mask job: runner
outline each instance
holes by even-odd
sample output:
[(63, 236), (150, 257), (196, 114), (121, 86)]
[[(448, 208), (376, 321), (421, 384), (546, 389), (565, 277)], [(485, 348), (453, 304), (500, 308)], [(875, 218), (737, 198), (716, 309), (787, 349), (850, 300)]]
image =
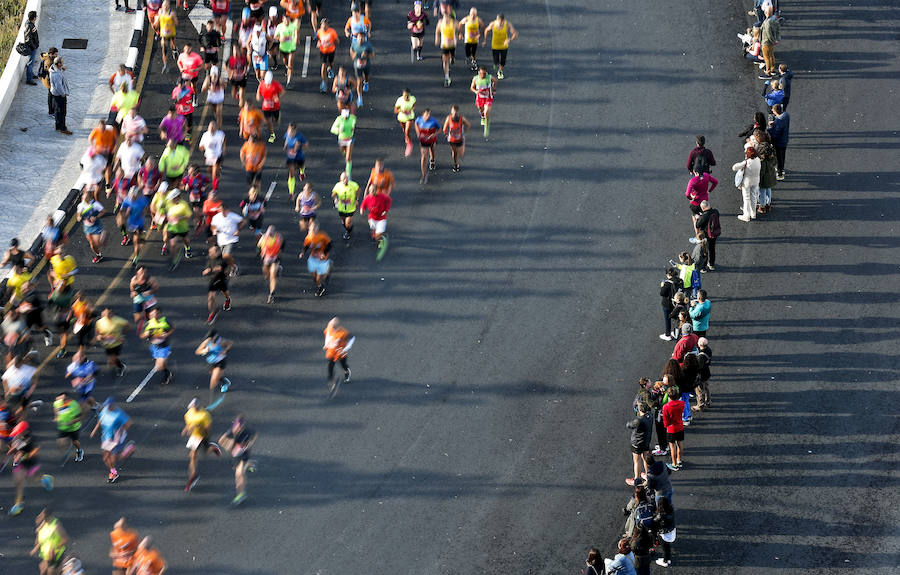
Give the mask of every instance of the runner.
[(122, 121), (121, 131), (124, 138), (129, 138), (138, 143), (142, 143), (145, 135), (149, 132), (145, 119), (137, 113), (137, 107), (132, 107), (125, 116)]
[(24, 319), (27, 333), (29, 338), (31, 334), (40, 331), (43, 335), (45, 346), (48, 347), (52, 345), (53, 341), (52, 333), (47, 327), (43, 319), (44, 302), (36, 288), (37, 281), (36, 278), (30, 278), (21, 286), (21, 293), (17, 301), (18, 305), (16, 309), (19, 311)]
[(203, 342), (199, 345), (195, 351), (195, 355), (200, 355), (204, 357), (210, 370), (210, 402), (216, 388), (221, 385), (221, 392), (226, 392), (231, 382), (224, 375), (227, 362), (227, 354), (234, 342), (227, 340), (218, 335), (216, 329), (210, 329), (207, 334)]
[(220, 74), (219, 67), (214, 64), (209, 70), (209, 72), (202, 85), (201, 90), (207, 93), (207, 105), (212, 108), (215, 114), (215, 119), (218, 124), (222, 124), (222, 112), (225, 96), (225, 83)]
[(299, 226), (301, 231), (306, 232), (309, 228), (310, 223), (316, 219), (317, 211), (321, 204), (321, 200), (313, 191), (311, 183), (306, 183), (297, 198), (295, 205), (294, 210), (299, 213)]
[(79, 438), (83, 417), (83, 412), (79, 404), (66, 393), (61, 393), (56, 398), (53, 405), (58, 438), (57, 442), (61, 450), (67, 450), (69, 443), (75, 450), (74, 461), (81, 462), (85, 456)]
[(352, 155), (354, 136), (357, 118), (348, 108), (343, 108), (331, 127), (331, 133), (337, 136), (339, 148), (345, 159), (345, 171), (350, 175), (352, 168)]
[(212, 324), (218, 314), (217, 293), (222, 292), (224, 299), (223, 311), (231, 311), (231, 299), (228, 284), (228, 271), (233, 265), (233, 258), (229, 255), (223, 255), (220, 248), (216, 245), (211, 245), (208, 250), (208, 257), (207, 266), (201, 274), (209, 277), (207, 304), (209, 313), (207, 323)]
[(169, 187), (176, 187), (181, 180), (189, 164), (190, 158), (190, 152), (187, 147), (173, 139), (169, 139), (159, 161), (159, 166), (161, 171), (166, 178)]
[(421, 155), (421, 159), (420, 164), (422, 176), (420, 180), (420, 184), (427, 184), (429, 171), (435, 171), (435, 147), (438, 133), (441, 129), (441, 125), (436, 119), (431, 116), (431, 112), (429, 108), (425, 108), (421, 116), (416, 119), (415, 126), (420, 145)]
[(163, 575), (167, 570), (167, 563), (159, 552), (153, 546), (153, 539), (147, 535), (139, 544), (133, 558), (132, 565), (128, 572), (128, 575)]
[(220, 31), (219, 27), (214, 20), (208, 20), (206, 24), (206, 29), (199, 35), (200, 51), (202, 53), (203, 67), (208, 74), (212, 67), (216, 66), (219, 62), (219, 52), (223, 44), (223, 36), (224, 32)]
[(255, 466), (250, 457), (250, 449), (257, 439), (257, 433), (246, 427), (244, 415), (238, 415), (234, 420), (229, 430), (219, 438), (219, 444), (230, 452), (234, 462), (236, 495), (232, 501), (232, 505), (238, 505), (246, 499), (246, 473), (255, 471)]
[(262, 126), (265, 121), (264, 115), (259, 108), (255, 108), (249, 100), (244, 100), (243, 107), (239, 117), (239, 125), (240, 135), (242, 139), (247, 140), (254, 135), (258, 138), (261, 137)]
[(245, 100), (244, 96), (249, 68), (249, 62), (246, 50), (244, 46), (235, 46), (232, 53), (227, 62), (228, 77), (232, 88), (232, 97), (238, 100), (240, 107), (244, 107)]
[(22, 353), (16, 353), (10, 359), (2, 376), (4, 391), (4, 399), (10, 410), (14, 413), (20, 408), (23, 410), (36, 401), (32, 402), (31, 398), (37, 385), (38, 375), (35, 367), (26, 363)]
[(233, 250), (238, 246), (240, 230), (246, 225), (244, 218), (238, 214), (231, 211), (229, 207), (223, 203), (219, 212), (210, 220), (210, 230), (216, 235), (216, 244), (221, 248), (223, 255), (232, 255)]
[(73, 329), (73, 333), (77, 336), (78, 350), (85, 351), (92, 342), (94, 337), (94, 329), (95, 313), (93, 307), (83, 293), (77, 292), (72, 303)]
[(213, 18), (217, 29), (220, 35), (224, 37), (226, 29), (227, 20), (231, 9), (230, 0), (210, 0), (209, 3), (213, 14)]
[(175, 105), (170, 105), (166, 114), (160, 122), (158, 126), (160, 139), (168, 144), (171, 140), (176, 144), (180, 143), (184, 140), (185, 134), (185, 117), (178, 115)]
[(257, 80), (262, 83), (264, 75), (269, 69), (269, 56), (267, 48), (267, 39), (265, 31), (261, 23), (256, 23), (253, 28), (250, 36), (249, 45), (251, 57)]
[(341, 172), (339, 181), (334, 186), (332, 190), (332, 197), (345, 231), (342, 239), (347, 240), (351, 239), (353, 227), (353, 218), (357, 209), (359, 184), (350, 180), (346, 172)]
[(174, 10), (171, 6), (169, 0), (164, 0), (160, 8), (156, 18), (160, 40), (161, 55), (163, 63), (161, 72), (166, 74), (167, 68), (167, 58), (171, 51), (173, 62), (178, 59), (177, 48), (175, 41), (176, 31), (178, 20)]
[(218, 188), (222, 162), (225, 154), (226, 147), (225, 134), (224, 130), (219, 130), (217, 121), (211, 120), (208, 125), (208, 130), (204, 133), (199, 142), (199, 149), (204, 153), (205, 163), (209, 168), (213, 188)]
[(138, 173), (138, 185), (143, 195), (151, 199), (162, 181), (162, 174), (158, 168), (156, 158), (151, 156), (146, 159), (142, 168)]
[(90, 191), (86, 190), (82, 194), (82, 200), (77, 207), (76, 214), (76, 220), (82, 223), (85, 236), (94, 255), (92, 262), (96, 264), (102, 261), (103, 257), (101, 251), (106, 242), (106, 237), (104, 233), (101, 218), (106, 213), (101, 203), (95, 200)]
[[(204, 68), (204, 57), (193, 51), (191, 43), (187, 43), (183, 46), (182, 53), (178, 56), (177, 65), (181, 74), (181, 79), (190, 81), (192, 90), (196, 93), (197, 87), (197, 83), (200, 70)], [(210, 63), (216, 63), (218, 59), (217, 45), (214, 53), (215, 61)], [(192, 103), (196, 106), (196, 94)], [(209, 28), (211, 23), (206, 23)], [(217, 30), (212, 32), (217, 35)], [(210, 68), (206, 66), (207, 71)], [(202, 42), (203, 36), (200, 37)], [(221, 43), (220, 37), (218, 42)]]
[[(37, 481), (40, 468), (38, 457), (39, 447), (33, 438), (27, 421), (20, 421), (12, 429), (9, 435), (9, 451), (12, 462), (12, 471), (15, 488), (15, 501), (9, 510), (8, 515), (15, 516), (23, 511), (24, 490), (26, 481)], [(53, 475), (43, 474), (39, 479), (46, 491), (52, 490), (54, 482)]]
[(90, 133), (88, 138), (90, 145), (91, 154), (95, 157), (100, 155), (104, 159), (105, 167), (103, 174), (103, 178), (107, 184), (107, 194), (109, 191), (110, 173), (117, 136), (115, 127), (107, 124), (105, 120), (99, 119), (97, 124)]
[(442, 53), (442, 61), (444, 76), (444, 87), (448, 87), (451, 85), (450, 72), (450, 67), (455, 61), (455, 52), (457, 37), (457, 31), (458, 25), (450, 13), (444, 13), (436, 26), (435, 33), (435, 46), (440, 46)]
[(465, 40), (465, 51), (467, 64), (473, 73), (478, 69), (476, 57), (479, 40), (484, 32), (485, 26), (483, 22), (478, 15), (476, 8), (472, 7), (467, 15), (459, 21), (459, 29), (460, 37)]
[(67, 545), (69, 541), (68, 535), (62, 525), (49, 508), (44, 508), (35, 519), (36, 528), (35, 543), (29, 555), (37, 555), (41, 558), (40, 567), (40, 575), (55, 575), (60, 572), (60, 568), (67, 550)]
[(465, 133), (471, 128), (471, 124), (465, 117), (460, 114), (459, 106), (454, 103), (451, 107), (450, 113), (445, 119), (442, 130), (446, 136), (450, 146), (452, 163), (454, 172), (460, 172), (460, 162), (465, 152)]
[(130, 529), (124, 516), (114, 524), (114, 528), (110, 533), (110, 541), (111, 545), (109, 555), (112, 560), (113, 575), (126, 575), (126, 573), (133, 564), (134, 557), (140, 540), (137, 531)]
[(171, 354), (169, 339), (174, 331), (174, 326), (169, 323), (158, 307), (153, 307), (149, 313), (150, 319), (146, 322), (141, 338), (149, 340), (151, 356), (154, 360), (154, 370), (162, 374), (161, 385), (171, 384), (172, 374), (167, 365), (167, 359)]
[(218, 192), (214, 187), (209, 193), (202, 209), (204, 218), (204, 226), (208, 243), (215, 244), (213, 233), (211, 227), (210, 228), (212, 218), (216, 215), (221, 212), (223, 204), (218, 195)]
[(256, 96), (257, 101), (261, 101), (261, 105), (265, 119), (269, 129), (268, 143), (274, 143), (276, 138), (275, 127), (275, 123), (280, 121), (280, 108), (281, 104), (280, 99), (284, 89), (281, 84), (273, 79), (273, 72), (267, 71), (264, 77), (264, 82), (260, 83)]
[(481, 118), (481, 123), (484, 127), (484, 137), (487, 138), (489, 134), (490, 119), (496, 87), (496, 81), (492, 76), (488, 74), (485, 67), (481, 66), (478, 71), (478, 74), (471, 80), (470, 89), (476, 96), (475, 102)]
[(348, 77), (346, 69), (341, 65), (332, 84), (332, 92), (334, 93), (337, 109), (339, 114), (345, 108), (351, 110), (351, 112), (356, 111), (353, 102), (353, 94), (355, 90), (355, 84), (354, 80)]
[(379, 260), (383, 257), (388, 245), (388, 238), (386, 233), (387, 217), (392, 202), (390, 196), (383, 193), (375, 185), (370, 185), (367, 189), (367, 193), (360, 207), (360, 212), (369, 211), (368, 222), (373, 240), (376, 244), (377, 250), (376, 258)]
[[(115, 196), (114, 203), (113, 214), (115, 214), (115, 222), (122, 236), (121, 245), (125, 246), (129, 243), (126, 230), (124, 214), (121, 214), (121, 205), (127, 197), (131, 184), (125, 176), (123, 169), (118, 166), (115, 171), (115, 176), (110, 187), (107, 196), (108, 200), (111, 194)], [(125, 148), (124, 144), (120, 149)]]
[(66, 376), (70, 381), (73, 393), (77, 399), (80, 406), (88, 405), (93, 409), (98, 409), (98, 405), (92, 396), (92, 392), (96, 382), (96, 376), (98, 369), (94, 361), (87, 359), (86, 351), (80, 348), (73, 356), (72, 361), (66, 369)]
[(121, 317), (114, 315), (108, 306), (102, 310), (100, 319), (96, 320), (95, 327), (96, 339), (105, 350), (107, 358), (107, 365), (112, 368), (115, 368), (115, 377), (120, 378), (124, 375), (127, 366), (120, 358), (121, 350), (125, 339), (123, 333), (124, 330), (129, 324), (127, 320)]
[(248, 195), (240, 202), (241, 213), (256, 238), (262, 235), (263, 221), (265, 211), (266, 202), (259, 194), (259, 190), (258, 186), (251, 186), (248, 191)]
[(133, 318), (136, 325), (137, 335), (140, 337), (143, 332), (146, 320), (149, 319), (149, 312), (159, 303), (155, 295), (159, 288), (159, 284), (150, 275), (146, 267), (142, 265), (137, 269), (135, 274), (130, 281), (130, 293), (133, 304)]
[(193, 114), (196, 104), (196, 91), (192, 80), (187, 78), (182, 78), (179, 84), (174, 87), (171, 94), (171, 98), (174, 102), (177, 114), (183, 118), (185, 122), (186, 130), (184, 137), (184, 141), (189, 141), (193, 135)]
[(404, 88), (402, 95), (395, 101), (394, 111), (401, 126), (405, 140), (405, 157), (411, 155), (412, 147), (412, 135), (415, 117), (416, 117), (415, 110), (416, 98), (410, 92), (409, 88)]
[[(321, 93), (326, 93), (326, 78), (333, 78), (334, 74), (332, 70), (336, 48), (340, 41), (337, 33), (334, 29), (330, 27), (326, 18), (322, 18), (316, 36), (321, 60), (320, 75), (321, 79), (320, 90)], [(315, 9), (316, 14), (319, 11)]]
[[(221, 456), (221, 450), (217, 444), (209, 441), (209, 435), (212, 422), (211, 414), (200, 406), (198, 398), (194, 397), (189, 403), (187, 411), (184, 416), (185, 426), (182, 431), (182, 436), (189, 436), (186, 446), (190, 453), (189, 458), (189, 477), (184, 492), (190, 492), (199, 480), (197, 469), (198, 456), (201, 449), (204, 453), (213, 452), (217, 457)], [(213, 367), (214, 371), (219, 368)]]
[(129, 188), (137, 183), (137, 175), (142, 166), (142, 159), (145, 154), (143, 147), (138, 143), (130, 138), (126, 138), (121, 146), (120, 145), (115, 155), (114, 169), (121, 169), (126, 183), (125, 191), (126, 195)]
[(162, 248), (166, 250), (167, 242), (167, 234), (165, 230), (165, 217), (167, 200), (166, 199), (169, 189), (169, 184), (167, 179), (159, 184), (159, 186), (151, 199), (150, 203), (151, 225), (150, 230), (162, 229), (161, 240)]
[(193, 213), (191, 206), (181, 198), (181, 193), (177, 188), (168, 192), (166, 196), (166, 230), (168, 237), (168, 251), (164, 246), (162, 255), (166, 255), (170, 250), (172, 254), (172, 264), (170, 270), (174, 272), (181, 260), (181, 249), (184, 245), (184, 257), (189, 259), (192, 255), (188, 233), (191, 227), (191, 220)]
[(281, 18), (279, 19), (277, 7), (270, 6), (268, 16), (264, 22), (264, 28), (266, 35), (267, 47), (269, 58), (269, 71), (273, 72), (277, 70), (278, 66), (279, 44), (276, 32)]
[(351, 58), (353, 61), (356, 78), (357, 98), (356, 106), (361, 107), (363, 103), (362, 93), (367, 92), (369, 87), (371, 63), (374, 59), (374, 51), (372, 46), (364, 32), (357, 32), (356, 37), (356, 42), (351, 45)]
[[(294, 55), (297, 49), (298, 33), (300, 25), (299, 16), (293, 18), (288, 11), (282, 16), (282, 21), (277, 27), (275, 33), (282, 59), (285, 68), (286, 88), (290, 88), (292, 79)], [(293, 0), (287, 0), (288, 5), (294, 3), (302, 6), (302, 4)]]
[(144, 0), (144, 3), (146, 10), (147, 17), (155, 33), (155, 37), (159, 37), (160, 33), (160, 25), (158, 19), (158, 14), (162, 6), (163, 0)]
[(145, 214), (150, 201), (149, 197), (140, 193), (139, 187), (135, 186), (129, 192), (128, 196), (122, 204), (122, 208), (120, 212), (125, 220), (126, 228), (127, 233), (131, 234), (130, 243), (133, 243), (133, 256), (131, 261), (132, 267), (136, 266), (139, 260), (139, 256), (143, 241), (143, 236), (146, 224)]
[(60, 335), (59, 346), (55, 357), (58, 359), (64, 358), (67, 353), (68, 332), (72, 317), (71, 305), (74, 298), (75, 293), (70, 284), (62, 283), (51, 291), (49, 298), (49, 308), (54, 318), (54, 322)]
[(299, 171), (299, 177), (301, 182), (306, 179), (305, 168), (305, 151), (308, 147), (308, 142), (304, 135), (297, 129), (297, 125), (292, 122), (288, 127), (284, 137), (284, 143), (283, 148), (286, 155), (286, 165), (288, 169), (288, 177), (287, 184), (290, 198), (293, 198), (296, 182), (296, 176)]
[(187, 173), (181, 181), (181, 189), (186, 191), (192, 209), (193, 217), (197, 219), (195, 229), (199, 230), (202, 226), (202, 206), (207, 194), (207, 190), (210, 180), (199, 168), (196, 164), (191, 164), (188, 168)]
[(379, 192), (387, 196), (391, 195), (395, 186), (395, 179), (393, 173), (385, 167), (383, 158), (377, 158), (371, 171), (366, 186), (367, 192), (373, 184)]
[(261, 178), (261, 173), (265, 163), (267, 155), (266, 145), (255, 135), (251, 135), (249, 139), (242, 145), (240, 152), (240, 158), (244, 166), (246, 176), (246, 180), (249, 185), (259, 185)]
[(414, 57), (416, 61), (423, 61), (422, 50), (426, 28), (430, 23), (427, 13), (423, 10), (421, 0), (416, 0), (412, 10), (408, 13), (407, 20), (407, 27), (410, 32), (411, 48), (411, 58)]
[(329, 322), (324, 332), (325, 341), (323, 347), (326, 356), (327, 364), (327, 380), (326, 385), (330, 386), (332, 381), (335, 364), (339, 361), (344, 371), (344, 383), (350, 383), (351, 377), (351, 371), (348, 365), (347, 358), (347, 352), (345, 348), (350, 339), (350, 334), (341, 324), (338, 317), (333, 317)]
[(371, 23), (367, 15), (362, 17), (358, 3), (354, 1), (351, 4), (351, 15), (345, 23), (344, 32), (346, 37), (351, 39), (350, 54), (351, 59), (353, 58), (354, 46), (358, 40), (357, 35), (362, 32), (364, 38), (369, 35), (371, 28)]
[(493, 67), (497, 74), (497, 78), (502, 80), (505, 76), (503, 70), (506, 64), (507, 55), (509, 44), (517, 38), (518, 34), (516, 30), (511, 23), (507, 21), (502, 13), (498, 13), (495, 19), (484, 30), (484, 38), (482, 41), (482, 46), (486, 46), (488, 34), (492, 34), (491, 41), (493, 61)]
[(308, 269), (316, 286), (315, 296), (320, 297), (325, 294), (325, 286), (331, 266), (329, 256), (332, 245), (330, 237), (324, 232), (320, 231), (316, 220), (310, 222), (303, 249), (299, 256), (300, 261), (309, 250), (309, 256), (307, 264)]
[(277, 284), (277, 279), (281, 268), (280, 257), (284, 244), (282, 236), (275, 231), (275, 227), (270, 225), (265, 232), (260, 238), (257, 244), (262, 262), (262, 271), (263, 277), (268, 279), (269, 285), (269, 294), (267, 300), (270, 304), (275, 302), (275, 292)]
[(285, 11), (285, 15), (289, 20), (291, 22), (296, 24), (298, 30), (299, 30), (303, 15), (307, 12), (304, 0), (281, 0), (280, 5)]
[(10, 242), (10, 247), (4, 255), (2, 262), (0, 262), (0, 267), (3, 267), (7, 265), (13, 266), (17, 264), (21, 264), (28, 269), (35, 260), (34, 256), (28, 251), (24, 251), (19, 248), (19, 242), (18, 238), (13, 238)]

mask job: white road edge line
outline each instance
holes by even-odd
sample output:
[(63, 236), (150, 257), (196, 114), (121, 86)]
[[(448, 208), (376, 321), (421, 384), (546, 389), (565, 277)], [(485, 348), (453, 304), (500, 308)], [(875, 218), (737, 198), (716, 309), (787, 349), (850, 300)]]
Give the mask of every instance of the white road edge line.
[(157, 372), (157, 370), (154, 366), (141, 382), (129, 396), (126, 400), (126, 403), (131, 403), (135, 399), (150, 380)]
[(311, 37), (307, 35), (305, 41), (305, 46), (304, 59), (301, 77), (306, 78), (307, 76), (309, 60), (311, 43)]

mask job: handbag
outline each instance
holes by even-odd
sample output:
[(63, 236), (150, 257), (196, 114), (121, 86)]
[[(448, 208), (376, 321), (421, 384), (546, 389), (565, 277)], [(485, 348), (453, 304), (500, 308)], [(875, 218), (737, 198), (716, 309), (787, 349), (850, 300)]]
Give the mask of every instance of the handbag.
[(739, 169), (735, 172), (734, 180), (734, 184), (736, 188), (742, 188), (744, 178), (744, 174), (746, 166), (746, 161), (745, 159), (744, 166)]
[(23, 56), (30, 56), (31, 52), (31, 49), (29, 45), (23, 42), (19, 42), (15, 47), (16, 52)]

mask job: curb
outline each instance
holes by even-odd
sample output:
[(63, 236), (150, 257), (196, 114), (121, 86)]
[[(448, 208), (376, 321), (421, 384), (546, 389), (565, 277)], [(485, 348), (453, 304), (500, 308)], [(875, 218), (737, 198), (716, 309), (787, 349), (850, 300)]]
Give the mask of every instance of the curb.
[[(146, 18), (144, 10), (139, 10), (135, 13), (133, 29), (126, 60), (126, 65), (133, 70), (140, 54), (140, 46), (144, 33)], [(72, 188), (57, 209), (64, 212), (66, 216), (59, 222), (62, 228), (69, 222), (77, 207), (81, 190), (77, 188)], [(44, 258), (43, 241), (42, 235), (38, 234), (27, 250), (37, 257), (30, 269), (35, 269)], [(17, 78), (21, 79), (23, 73), (26, 60), (13, 49), (10, 59), (12, 61), (14, 56), (20, 60), (17, 64), (16, 72)], [(6, 304), (6, 291), (7, 277), (0, 281), (0, 303)], [(3, 109), (4, 102), (0, 100), (0, 126), (13, 98), (9, 98), (9, 102), (4, 103), (7, 109)], [(25, 15), (33, 2), (40, 9), (41, 0), (29, 0)], [(1, 91), (7, 76), (8, 68), (3, 75), (0, 85)], [(6, 95), (0, 96), (6, 101)], [(20, 37), (23, 32), (20, 28)], [(12, 91), (14, 96), (16, 91)]]
[(42, 0), (28, 0), (23, 15), (23, 19), (2, 75), (0, 79), (0, 127), (2, 125), (14, 99), (22, 79), (27, 59), (15, 50), (15, 46), (24, 40), (24, 31), (27, 15), (32, 10), (38, 12), (37, 25), (39, 34), (42, 11)]

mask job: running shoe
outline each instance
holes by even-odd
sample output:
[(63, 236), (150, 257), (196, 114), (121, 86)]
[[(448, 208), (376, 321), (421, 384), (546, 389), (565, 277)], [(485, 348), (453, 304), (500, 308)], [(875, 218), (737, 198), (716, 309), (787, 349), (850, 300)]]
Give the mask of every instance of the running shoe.
[(130, 242), (130, 241), (127, 235), (123, 235), (122, 239), (120, 243), (121, 246), (127, 246)]
[(683, 469), (683, 463), (682, 461), (678, 461), (676, 465), (676, 468), (679, 470)]
[(657, 445), (655, 449), (650, 453), (655, 456), (664, 456), (668, 455), (668, 449), (660, 449)]
[(49, 492), (53, 489), (54, 485), (54, 480), (53, 476), (48, 474), (44, 474), (41, 479), (41, 483), (45, 490)]
[(656, 564), (662, 567), (669, 567), (671, 564), (671, 560), (667, 560), (663, 558), (657, 558), (656, 560)]
[(222, 454), (220, 446), (217, 443), (213, 442), (209, 442), (209, 446), (211, 451), (218, 457), (221, 457)]
[(168, 250), (167, 246), (163, 245), (163, 246), (161, 249), (161, 255), (164, 256), (168, 255)]
[(325, 288), (323, 284), (316, 289), (315, 294), (317, 297), (321, 297), (325, 292)]
[(276, 135), (273, 131), (269, 136), (268, 139), (268, 143), (274, 143), (276, 139)]
[(661, 334), (660, 333), (659, 338), (665, 341), (672, 341), (672, 337), (668, 334)]
[(272, 304), (275, 302), (275, 298), (273, 294), (270, 293), (267, 298), (266, 304)]
[(11, 516), (15, 516), (20, 515), (24, 508), (24, 506), (22, 503), (16, 503), (9, 509), (8, 514)]
[(328, 68), (327, 73), (327, 75), (329, 79), (333, 79), (334, 77), (334, 72), (332, 68)]
[(669, 463), (666, 463), (666, 467), (671, 471), (678, 471), (679, 469), (677, 466)]
[(483, 127), (486, 123), (486, 119), (483, 117), (481, 117), (480, 119), (480, 123)]
[(61, 349), (57, 351), (56, 356), (55, 354), (56, 359), (60, 359), (64, 358), (67, 354), (67, 352), (65, 349)]
[(229, 379), (227, 377), (223, 377), (222, 380), (223, 383), (220, 385), (220, 389), (222, 393), (226, 393), (230, 387), (231, 383)]
[(100, 263), (103, 259), (103, 258), (102, 254), (97, 254), (92, 258), (92, 262), (96, 264), (96, 263)]
[(215, 310), (208, 315), (207, 324), (212, 324), (215, 320), (217, 314)]
[(326, 92), (326, 85), (325, 81), (322, 81), (320, 84), (320, 92), (323, 94), (327, 93)]
[(498, 70), (497, 73), (497, 78), (502, 80), (503, 78), (504, 80), (505, 76), (503, 72), (503, 70)]
[(118, 472), (115, 470), (110, 470), (109, 474), (108, 475), (108, 483), (114, 483), (118, 478)]
[(198, 484), (199, 480), (199, 476), (194, 476), (196, 477), (191, 478), (188, 482), (184, 489), (185, 492), (188, 493)]
[(346, 369), (344, 375), (344, 383), (350, 383), (351, 379), (351, 371), (350, 369)]
[(75, 452), (74, 461), (77, 462), (81, 462), (84, 458), (84, 453), (83, 449), (77, 449)]
[(364, 82), (363, 85), (363, 89), (362, 87), (363, 92), (368, 92), (369, 88), (369, 82)]
[(406, 157), (410, 156), (412, 151), (413, 145), (411, 141), (407, 141), (406, 144), (405, 151), (405, 155)]
[(429, 170), (434, 171), (436, 165), (434, 160), (430, 160), (429, 166)]
[(188, 245), (184, 250), (184, 257), (188, 259), (190, 259), (192, 256), (192, 252), (190, 247)]
[(127, 369), (127, 365), (123, 360), (122, 362), (120, 359), (121, 367), (117, 369), (116, 374), (116, 378), (119, 378), (123, 377)]
[(48, 329), (44, 329), (43, 331), (44, 337), (45, 347), (50, 347), (53, 343), (53, 339), (52, 332)]
[(459, 172), (460, 171), (460, 167), (459, 164), (455, 164), (452, 169), (454, 173), (455, 172)]
[(223, 310), (226, 311), (230, 311), (232, 308), (231, 303), (231, 299), (229, 298), (225, 298), (225, 301), (223, 305)]
[(345, 231), (342, 236), (343, 240), (349, 240), (351, 237), (349, 233)]
[(358, 96), (357, 101), (357, 105), (358, 107), (362, 107), (363, 103), (363, 100), (361, 96)]
[(233, 499), (231, 503), (234, 506), (240, 505), (246, 498), (247, 496), (245, 492), (241, 492), (236, 495)]
[(445, 77), (444, 82), (444, 87), (450, 87), (451, 83), (451, 79), (449, 77)]

